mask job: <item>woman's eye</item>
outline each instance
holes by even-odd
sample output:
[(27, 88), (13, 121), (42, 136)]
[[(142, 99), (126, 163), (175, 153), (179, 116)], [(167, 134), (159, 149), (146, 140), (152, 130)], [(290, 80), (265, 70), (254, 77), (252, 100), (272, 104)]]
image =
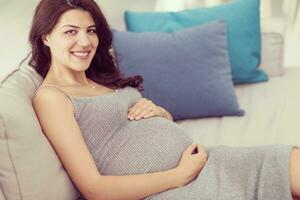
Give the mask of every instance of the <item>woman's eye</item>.
[(74, 35), (76, 32), (76, 30), (69, 30), (64, 33)]
[(96, 29), (89, 29), (88, 32), (91, 33), (96, 33)]

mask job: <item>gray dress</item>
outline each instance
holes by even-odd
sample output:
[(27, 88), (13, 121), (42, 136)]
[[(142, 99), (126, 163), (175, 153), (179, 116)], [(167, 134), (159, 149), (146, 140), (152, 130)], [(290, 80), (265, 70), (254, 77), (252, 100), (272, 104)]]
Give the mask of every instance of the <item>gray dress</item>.
[[(161, 117), (155, 117), (133, 121), (128, 120), (127, 115), (128, 109), (132, 106), (142, 97), (137, 89), (128, 86), (111, 93), (93, 97), (72, 97), (66, 94), (73, 103), (75, 110), (75, 117), (80, 127), (87, 146), (94, 159), (98, 169), (102, 175), (120, 175), (141, 174), (167, 170), (176, 167), (181, 157), (182, 153), (193, 141), (178, 124)], [(149, 196), (145, 199), (160, 200), (292, 200), (290, 192), (289, 169), (290, 153), (293, 147), (286, 145), (267, 145), (269, 146), (245, 147), (228, 147), (224, 146), (206, 147), (209, 156), (206, 164), (196, 179), (183, 187), (173, 189)]]

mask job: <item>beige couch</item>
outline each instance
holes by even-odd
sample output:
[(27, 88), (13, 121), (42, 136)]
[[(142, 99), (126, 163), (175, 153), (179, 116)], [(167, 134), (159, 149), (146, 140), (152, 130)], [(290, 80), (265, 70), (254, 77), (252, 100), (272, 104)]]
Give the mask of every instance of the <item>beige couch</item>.
[[(0, 200), (61, 200), (76, 199), (78, 193), (68, 176), (49, 142), (43, 134), (31, 103), (31, 99), (42, 80), (31, 67), (24, 64), (1, 81), (0, 92)], [(236, 86), (236, 91), (241, 107), (246, 110), (246, 115), (242, 117), (229, 117), (202, 119), (184, 120), (178, 122), (196, 142), (206, 145), (217, 145), (221, 144), (239, 146), (244, 146), (280, 143), (296, 145), (300, 143), (300, 123), (298, 114), (300, 110), (300, 69), (283, 70), (282, 66), (283, 44), (284, 40), (280, 28), (271, 23), (263, 23), (262, 28), (263, 50), (262, 56), (263, 60), (261, 66), (270, 76), (270, 81), (264, 83)]]

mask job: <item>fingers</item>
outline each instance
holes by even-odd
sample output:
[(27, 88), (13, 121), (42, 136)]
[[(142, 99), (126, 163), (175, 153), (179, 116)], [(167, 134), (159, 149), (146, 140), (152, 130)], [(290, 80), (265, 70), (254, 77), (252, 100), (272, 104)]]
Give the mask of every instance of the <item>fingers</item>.
[(203, 145), (199, 144), (197, 144), (198, 151), (204, 151), (205, 153), (205, 149)]
[(200, 144), (196, 144), (194, 143), (190, 145), (189, 145), (184, 152), (185, 154), (195, 156), (207, 157), (207, 154), (204, 147)]
[(200, 145), (202, 144), (197, 144), (198, 154), (206, 161), (208, 157), (208, 156), (205, 150), (204, 146)]
[(141, 112), (141, 113), (137, 115), (135, 119), (140, 120), (138, 119), (145, 118), (151, 117), (156, 115), (155, 108), (152, 107), (154, 106), (150, 106), (146, 108)]
[(142, 114), (146, 114), (152, 111), (151, 106), (152, 106), (149, 102), (141, 101), (136, 104), (130, 109), (129, 110), (128, 116), (131, 120), (136, 119), (136, 120), (141, 118)]
[(197, 146), (197, 144), (196, 144), (192, 143), (194, 144), (189, 145), (184, 152), (184, 153), (189, 155), (192, 154), (192, 153)]
[(137, 109), (138, 109), (149, 100), (146, 100), (148, 99), (142, 98), (130, 108), (129, 109), (128, 111), (133, 114), (134, 113), (135, 113)]
[(145, 98), (143, 98), (139, 100), (135, 105), (130, 108), (129, 107), (128, 114), (128, 118), (132, 120), (136, 118), (134, 117), (137, 117), (143, 110), (146, 103), (147, 103)]
[(128, 118), (131, 120), (136, 119), (134, 120), (138, 120), (142, 118), (148, 118), (157, 115), (157, 111), (156, 107), (158, 107), (150, 100), (148, 100), (144, 98), (142, 98), (133, 106), (128, 110)]

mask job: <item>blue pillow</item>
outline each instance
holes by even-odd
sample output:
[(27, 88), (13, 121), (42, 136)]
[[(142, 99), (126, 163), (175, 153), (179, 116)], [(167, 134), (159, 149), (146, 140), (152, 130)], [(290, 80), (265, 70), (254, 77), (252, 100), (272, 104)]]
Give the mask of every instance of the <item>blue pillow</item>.
[(226, 26), (225, 22), (218, 21), (202, 25), (197, 26), (172, 33), (147, 32), (143, 33), (113, 31), (113, 48), (115, 53), (118, 66), (121, 72), (127, 76), (139, 74), (143, 76), (144, 80), (144, 91), (141, 92), (143, 96), (151, 100), (156, 104), (165, 108), (171, 113), (175, 120), (190, 118), (208, 117), (230, 115), (244, 115), (244, 111), (239, 108), (233, 85), (227, 47), (226, 30)]
[(232, 70), (233, 81), (237, 84), (242, 83), (251, 83), (260, 82), (268, 80), (267, 76), (264, 72), (257, 68), (260, 63), (261, 46), (260, 29), (259, 0), (235, 0), (235, 1), (217, 6), (205, 8), (199, 8), (175, 12), (139, 12), (125, 11), (125, 20), (128, 31), (141, 32), (172, 32), (196, 25), (201, 24), (220, 19), (226, 21), (228, 26), (228, 39), (229, 53)]

